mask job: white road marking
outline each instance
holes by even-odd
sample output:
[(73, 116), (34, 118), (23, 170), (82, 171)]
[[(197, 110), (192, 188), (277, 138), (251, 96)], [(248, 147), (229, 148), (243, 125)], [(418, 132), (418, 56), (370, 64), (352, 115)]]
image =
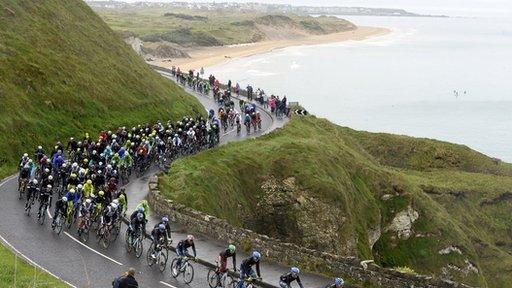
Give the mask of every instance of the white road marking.
[(73, 285), (70, 283), (57, 276), (43, 267), (38, 264), (23, 254), (12, 245), (4, 238), (1, 235), (0, 238), (5, 244), (9, 246), (11, 250), (18, 254), (32, 265), (40, 269), (54, 277), (59, 280), (74, 288), (78, 288), (77, 286)]
[(121, 266), (123, 266), (123, 264), (101, 253), (97, 251), (86, 245), (77, 239), (75, 238), (67, 232), (64, 232), (64, 234), (71, 238), (71, 239), (84, 247), (97, 254)]
[(52, 219), (53, 219), (53, 218), (50, 213), (49, 208), (48, 206), (46, 210), (46, 211), (49, 218)]
[(176, 287), (172, 285), (162, 281), (159, 281), (159, 283), (165, 286), (173, 288), (177, 288)]
[(4, 179), (4, 181), (0, 183), (0, 187), (1, 187), (11, 180), (12, 178), (17, 177), (17, 174), (13, 175), (12, 175)]

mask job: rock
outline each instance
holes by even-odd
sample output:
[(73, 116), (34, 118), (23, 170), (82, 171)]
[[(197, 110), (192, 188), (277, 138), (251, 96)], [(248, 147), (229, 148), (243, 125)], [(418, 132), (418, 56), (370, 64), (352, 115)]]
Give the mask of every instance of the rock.
[(391, 223), (385, 231), (392, 231), (397, 233), (399, 239), (409, 239), (411, 235), (412, 231), (412, 226), (415, 221), (419, 218), (419, 213), (410, 206), (408, 206), (407, 210), (398, 213), (394, 218)]
[(463, 254), (461, 250), (458, 247), (454, 246), (449, 246), (437, 252), (441, 255), (446, 255), (452, 253), (457, 253), (461, 255)]
[(381, 235), (381, 230), (380, 226), (376, 226), (368, 231), (368, 238), (369, 246), (372, 250), (374, 245), (377, 242)]
[(386, 201), (391, 199), (392, 197), (393, 199), (393, 195), (389, 194), (385, 194), (380, 198), (384, 201)]

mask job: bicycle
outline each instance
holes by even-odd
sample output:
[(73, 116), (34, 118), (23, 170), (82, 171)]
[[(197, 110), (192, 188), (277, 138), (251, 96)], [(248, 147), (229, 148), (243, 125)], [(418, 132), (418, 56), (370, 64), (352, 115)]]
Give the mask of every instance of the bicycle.
[(125, 246), (128, 253), (131, 253), (132, 250), (135, 250), (135, 257), (140, 258), (143, 252), (143, 245), (144, 235), (142, 229), (142, 227), (139, 227), (139, 230), (138, 235), (134, 235), (131, 230), (130, 227), (128, 227), (125, 234)]
[[(166, 266), (168, 259), (168, 250), (167, 246), (162, 244), (158, 244), (157, 246), (159, 246), (158, 252), (155, 253), (156, 249), (155, 250), (155, 245), (151, 244), (150, 247), (147, 252), (147, 258), (148, 266), (151, 267), (155, 264), (158, 263), (160, 272), (164, 272), (166, 268)], [(155, 257), (152, 257), (153, 254), (157, 254), (153, 256)]]
[(26, 192), (27, 185), (28, 183), (28, 179), (20, 179), (19, 184), (18, 182), (18, 186), (19, 198), (17, 199), (21, 200)]
[(171, 264), (171, 275), (173, 278), (177, 278), (180, 274), (183, 274), (183, 279), (186, 284), (190, 284), (193, 280), (194, 276), (194, 268), (189, 262), (189, 260), (194, 259), (192, 258), (185, 256), (181, 258), (181, 264), (179, 268), (178, 265), (178, 259), (180, 259), (180, 257), (174, 258)]
[(45, 221), (46, 216), (46, 212), (48, 205), (48, 201), (49, 200), (45, 201), (44, 202), (41, 206), (38, 213), (38, 223), (41, 225), (43, 225)]
[(117, 239), (120, 233), (121, 225), (121, 220), (120, 215), (114, 224), (111, 230), (111, 232), (110, 236), (111, 236), (110, 242), (115, 242)]
[(27, 211), (27, 216), (30, 216), (30, 212), (33, 205), (35, 201), (35, 195), (29, 196), (31, 198), (27, 199), (27, 201), (25, 207), (26, 213)]
[[(255, 284), (254, 282), (257, 280), (261, 280), (261, 278), (254, 278), (250, 276), (249, 277), (245, 277), (243, 281), (244, 281), (243, 285), (241, 286), (244, 288), (258, 288)], [(232, 286), (235, 287), (237, 286)]]
[(82, 241), (83, 243), (87, 243), (87, 242), (89, 239), (90, 229), (92, 225), (90, 217), (86, 216), (81, 216), (78, 221), (81, 223), (80, 227), (77, 227), (77, 231), (78, 235)]
[(66, 226), (68, 230), (70, 230), (74, 221), (74, 210), (75, 212), (73, 201), (68, 201), (68, 203), (66, 215)]
[(229, 276), (227, 271), (223, 273), (220, 273), (220, 269), (218, 261), (216, 261), (216, 267), (215, 269), (211, 268), (208, 270), (207, 277), (207, 281), (209, 285), (209, 287), (214, 288), (230, 288), (234, 287), (235, 284), (236, 286), (236, 281), (230, 275)]
[(110, 237), (112, 230), (112, 224), (103, 224), (98, 231), (97, 238), (97, 242), (105, 249), (107, 249), (110, 245)]
[(54, 216), (54, 225), (52, 225), (52, 231), (56, 232), (59, 236), (63, 229), (64, 220), (65, 221), (62, 216), (62, 213), (60, 212), (58, 212), (57, 215)]

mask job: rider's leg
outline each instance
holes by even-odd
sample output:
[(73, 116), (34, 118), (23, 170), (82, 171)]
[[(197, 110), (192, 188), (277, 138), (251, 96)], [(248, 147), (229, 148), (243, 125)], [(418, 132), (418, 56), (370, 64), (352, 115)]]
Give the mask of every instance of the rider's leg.
[(246, 269), (242, 266), (240, 268), (240, 278), (238, 283), (236, 287), (237, 288), (243, 288), (244, 286), (244, 281), (247, 273)]

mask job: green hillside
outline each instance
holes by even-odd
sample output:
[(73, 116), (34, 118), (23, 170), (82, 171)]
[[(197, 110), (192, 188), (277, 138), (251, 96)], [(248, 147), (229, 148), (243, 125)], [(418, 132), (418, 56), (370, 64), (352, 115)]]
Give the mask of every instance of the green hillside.
[(47, 147), (59, 139), (81, 136), (86, 132), (95, 133), (104, 128), (113, 128), (154, 120), (171, 118), (198, 113), (203, 110), (198, 102), (179, 88), (150, 69), (84, 2), (77, 0), (64, 1), (50, 0), (40, 1), (18, 0), (0, 0), (0, 178), (12, 173), (21, 154), (28, 151), (31, 155), (38, 144), (43, 144)]
[[(214, 150), (176, 161), (172, 166), (169, 174), (160, 178), (161, 189), (168, 198), (225, 219), (234, 224), (311, 248), (340, 254), (357, 256), (361, 259), (375, 259), (378, 264), (388, 267), (410, 267), (419, 273), (435, 275), (485, 287), (511, 287), (512, 277), (508, 271), (512, 268), (511, 211), (512, 172), (510, 164), (498, 162), (464, 146), (433, 140), (356, 131), (335, 125), (325, 120), (309, 116), (294, 119), (283, 128), (260, 138), (226, 145)], [(307, 263), (295, 263), (313, 270)]]

